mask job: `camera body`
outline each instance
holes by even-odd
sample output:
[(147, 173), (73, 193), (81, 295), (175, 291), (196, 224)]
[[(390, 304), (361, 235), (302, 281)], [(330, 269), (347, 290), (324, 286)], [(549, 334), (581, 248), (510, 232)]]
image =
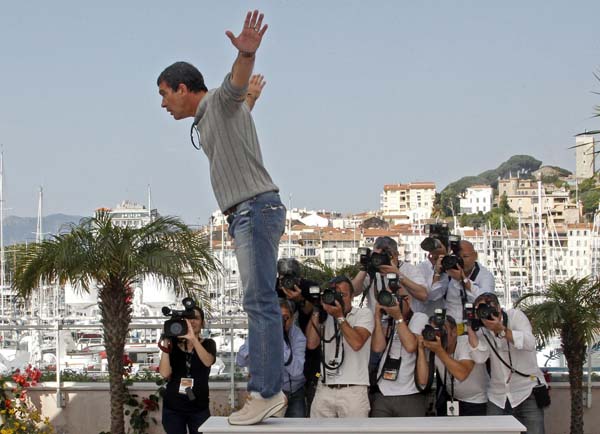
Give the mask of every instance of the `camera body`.
[(320, 296), (321, 303), (329, 305), (334, 306), (336, 301), (340, 304), (344, 311), (344, 303), (342, 295), (335, 290), (335, 285), (333, 285), (323, 290)]
[(446, 255), (442, 258), (441, 265), (441, 271), (446, 272), (452, 269), (458, 269), (459, 265), (462, 269), (464, 266), (464, 262), (463, 258), (455, 254)]
[(165, 337), (175, 337), (187, 335), (188, 329), (185, 319), (191, 319), (195, 318), (195, 313), (194, 308), (196, 305), (193, 299), (189, 297), (185, 297), (182, 301), (184, 308), (183, 310), (173, 310), (166, 306), (162, 307), (162, 314), (171, 318), (164, 323), (163, 332)]
[(372, 252), (370, 248), (364, 247), (359, 247), (358, 250), (359, 257), (359, 261), (362, 267), (369, 272), (377, 272), (382, 265), (391, 265), (391, 257), (388, 253), (384, 252), (380, 253)]
[(499, 314), (495, 307), (492, 306), (485, 303), (479, 304), (475, 309), (471, 303), (465, 303), (465, 318), (468, 324), (474, 332), (478, 330), (483, 326), (482, 319), (493, 320), (494, 318), (499, 316)]
[(377, 301), (380, 305), (388, 307), (394, 306), (396, 304), (396, 300), (401, 301), (398, 292), (400, 287), (399, 278), (397, 274), (393, 273), (387, 273), (386, 278), (388, 282), (388, 287), (391, 291), (381, 290), (377, 295)]
[(286, 289), (293, 290), (295, 286), (299, 286), (301, 279), (301, 268), (300, 264), (296, 259), (292, 258), (280, 258), (277, 263), (277, 271), (279, 278), (279, 283), (282, 287)]
[(423, 240), (420, 245), (423, 250), (430, 252), (439, 248), (443, 246), (448, 248), (450, 235), (449, 226), (445, 223), (434, 223), (425, 225), (425, 229), (428, 233), (428, 237)]
[(435, 342), (438, 336), (442, 341), (442, 343), (445, 347), (446, 337), (446, 328), (444, 327), (446, 320), (446, 314), (445, 309), (436, 309), (433, 316), (430, 318), (430, 322), (434, 325), (426, 324), (422, 332), (423, 339), (428, 341)]

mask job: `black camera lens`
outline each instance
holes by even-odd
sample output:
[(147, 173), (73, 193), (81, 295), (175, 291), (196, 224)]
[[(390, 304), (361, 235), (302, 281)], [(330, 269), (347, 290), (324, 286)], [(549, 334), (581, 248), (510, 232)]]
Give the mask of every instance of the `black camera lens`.
[(435, 328), (428, 324), (427, 324), (422, 331), (422, 335), (424, 340), (433, 342), (436, 341), (437, 331)]
[(482, 320), (484, 319), (489, 320), (493, 320), (495, 316), (499, 315), (497, 311), (494, 307), (484, 303), (483, 303), (479, 305), (478, 304), (476, 311), (477, 317)]
[(192, 309), (195, 307), (195, 303), (193, 299), (189, 297), (187, 297), (182, 300), (182, 303), (185, 309), (188, 310)]
[(378, 303), (382, 306), (391, 307), (395, 305), (395, 297), (392, 293), (385, 290), (383, 290), (378, 293), (377, 298)]
[(463, 267), (464, 267), (464, 262), (462, 258), (462, 257), (454, 255), (447, 255), (442, 258), (441, 264), (443, 272), (453, 269), (458, 269), (458, 266)]
[(332, 289), (327, 289), (323, 291), (321, 298), (322, 303), (330, 305), (335, 305), (336, 295), (336, 291)]

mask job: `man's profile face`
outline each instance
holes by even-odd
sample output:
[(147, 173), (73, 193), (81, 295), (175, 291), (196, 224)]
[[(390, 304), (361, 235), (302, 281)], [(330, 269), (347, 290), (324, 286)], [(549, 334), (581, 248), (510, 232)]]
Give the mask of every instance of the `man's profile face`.
[(181, 84), (176, 92), (163, 80), (159, 85), (159, 93), (162, 97), (161, 106), (167, 110), (174, 118), (175, 120), (179, 120), (188, 117), (185, 113), (184, 108), (184, 94)]
[(462, 247), (462, 245), (459, 254), (462, 258), (464, 262), (464, 266), (463, 269), (470, 270), (473, 268), (475, 263), (477, 259), (477, 254), (473, 248), (469, 246), (467, 247)]
[(341, 295), (344, 302), (344, 307), (346, 312), (349, 312), (352, 308), (352, 301), (353, 297), (352, 290), (350, 286), (347, 282), (342, 282), (337, 284), (335, 290)]

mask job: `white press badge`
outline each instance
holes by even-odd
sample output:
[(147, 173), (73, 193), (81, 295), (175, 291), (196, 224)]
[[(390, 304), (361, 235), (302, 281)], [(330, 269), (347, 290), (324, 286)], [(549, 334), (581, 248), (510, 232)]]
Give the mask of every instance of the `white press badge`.
[(185, 395), (187, 394), (186, 390), (189, 388), (193, 388), (194, 383), (194, 379), (192, 378), (181, 378), (180, 383), (179, 389), (179, 393)]
[(447, 400), (447, 416), (459, 416), (459, 402), (457, 401), (453, 401), (449, 400), (448, 402)]

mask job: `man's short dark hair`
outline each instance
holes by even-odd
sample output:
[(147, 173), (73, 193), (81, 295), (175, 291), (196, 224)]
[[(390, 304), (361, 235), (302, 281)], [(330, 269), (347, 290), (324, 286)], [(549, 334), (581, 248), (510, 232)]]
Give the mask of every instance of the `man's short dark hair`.
[(197, 68), (189, 63), (181, 61), (174, 63), (166, 68), (159, 76), (157, 80), (158, 87), (163, 81), (175, 92), (180, 84), (185, 84), (189, 91), (196, 92), (207, 91), (203, 76)]
[(500, 308), (500, 304), (498, 298), (495, 293), (487, 292), (479, 295), (474, 301), (473, 306), (477, 306), (481, 301), (483, 301), (487, 304), (493, 303)]
[(393, 255), (399, 255), (398, 248), (398, 243), (393, 238), (386, 236), (381, 236), (376, 239), (374, 243), (373, 248), (379, 249)]

